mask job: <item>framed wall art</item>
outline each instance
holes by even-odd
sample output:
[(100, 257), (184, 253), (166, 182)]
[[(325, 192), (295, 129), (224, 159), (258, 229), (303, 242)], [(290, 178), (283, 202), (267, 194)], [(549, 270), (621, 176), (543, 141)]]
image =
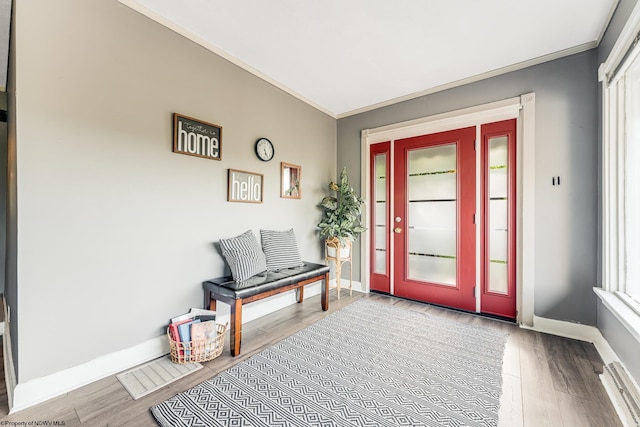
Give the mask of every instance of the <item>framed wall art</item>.
[(227, 201), (232, 202), (257, 203), (263, 203), (263, 175), (261, 174), (244, 171), (240, 170), (230, 169), (228, 171), (228, 190)]
[(174, 129), (173, 138), (173, 152), (188, 155), (215, 160), (221, 160), (221, 143), (222, 127), (176, 113), (173, 113), (173, 125)]
[(280, 195), (282, 198), (301, 199), (301, 166), (283, 162), (281, 164), (281, 193)]

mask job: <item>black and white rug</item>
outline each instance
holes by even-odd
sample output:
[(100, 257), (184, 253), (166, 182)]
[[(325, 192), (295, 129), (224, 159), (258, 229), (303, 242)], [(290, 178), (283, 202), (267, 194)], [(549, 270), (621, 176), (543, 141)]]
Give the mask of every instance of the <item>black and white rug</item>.
[(151, 408), (152, 414), (161, 426), (469, 426), (497, 426), (499, 403), (502, 387), (502, 359), (508, 334), (362, 299), (355, 302), (254, 356), (238, 364), (203, 383)]

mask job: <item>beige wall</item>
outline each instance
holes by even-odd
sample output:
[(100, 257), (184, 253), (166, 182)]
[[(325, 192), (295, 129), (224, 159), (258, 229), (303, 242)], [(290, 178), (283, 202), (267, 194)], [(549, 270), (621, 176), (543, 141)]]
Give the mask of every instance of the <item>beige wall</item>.
[[(20, 383), (68, 368), (161, 335), (167, 319), (202, 303), (201, 281), (223, 274), (224, 265), (212, 242), (250, 230), (295, 228), (304, 260), (321, 261), (321, 247), (314, 228), (321, 215), (316, 205), (322, 196), (324, 184), (336, 173), (336, 121), (113, 0), (64, 0), (53, 2), (22, 0), (16, 6), (16, 70), (18, 251), (17, 264), (18, 377)], [(223, 126), (221, 162), (171, 153), (173, 111)], [(263, 173), (265, 178), (264, 204), (226, 203), (227, 168)], [(280, 161), (302, 165), (302, 200), (281, 199), (278, 193)], [(264, 164), (253, 153), (254, 140), (264, 135), (275, 143), (276, 159)]]

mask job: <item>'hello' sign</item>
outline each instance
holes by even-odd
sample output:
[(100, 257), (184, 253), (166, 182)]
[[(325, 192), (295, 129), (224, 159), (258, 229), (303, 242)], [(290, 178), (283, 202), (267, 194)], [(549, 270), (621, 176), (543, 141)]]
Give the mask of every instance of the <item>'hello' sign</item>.
[(262, 203), (263, 193), (263, 175), (239, 170), (229, 169), (228, 172), (228, 195), (227, 200), (233, 202)]
[(222, 128), (216, 125), (204, 122), (174, 113), (174, 127), (173, 152), (216, 160), (221, 160), (221, 136)]

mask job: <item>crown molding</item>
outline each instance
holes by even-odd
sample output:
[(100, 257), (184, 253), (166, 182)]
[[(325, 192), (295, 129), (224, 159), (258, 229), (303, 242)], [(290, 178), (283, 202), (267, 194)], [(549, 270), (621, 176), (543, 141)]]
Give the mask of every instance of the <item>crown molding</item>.
[(565, 57), (583, 52), (594, 48), (598, 46), (598, 42), (594, 41), (538, 57), (494, 70), (438, 86), (371, 105), (347, 112), (338, 114), (336, 118), (340, 119), (370, 111), (428, 95), (461, 86), (479, 81), (504, 74)]

